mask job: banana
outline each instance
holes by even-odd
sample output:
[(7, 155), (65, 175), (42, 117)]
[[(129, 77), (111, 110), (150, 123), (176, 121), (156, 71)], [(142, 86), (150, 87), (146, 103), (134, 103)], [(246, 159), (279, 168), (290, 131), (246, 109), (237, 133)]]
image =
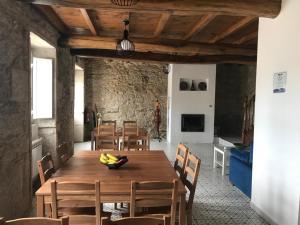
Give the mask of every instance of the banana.
[(102, 153), (101, 155), (101, 159), (102, 158), (106, 160), (110, 159), (106, 156), (106, 155)]
[(108, 161), (101, 157), (100, 158), (101, 163), (106, 164), (108, 163)]
[(109, 159), (116, 161), (118, 161), (118, 158), (113, 155), (108, 153), (107, 156)]
[(110, 159), (107, 161), (109, 164), (114, 164), (118, 162), (112, 159)]

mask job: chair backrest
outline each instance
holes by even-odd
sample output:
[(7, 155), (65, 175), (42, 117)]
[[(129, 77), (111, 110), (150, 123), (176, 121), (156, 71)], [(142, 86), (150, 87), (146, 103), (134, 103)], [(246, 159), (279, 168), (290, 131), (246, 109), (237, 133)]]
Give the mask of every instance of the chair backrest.
[[(101, 205), (100, 196), (100, 181), (95, 181), (94, 183), (90, 182), (57, 182), (55, 180), (51, 182), (51, 194), (52, 218), (58, 218), (58, 214), (59, 208), (78, 208), (95, 207), (96, 216), (90, 215), (69, 215), (70, 221), (75, 224), (80, 222), (91, 223), (98, 225), (100, 225), (101, 214), (101, 210), (100, 203)], [(85, 193), (94, 194), (94, 197), (84, 197)]]
[(173, 182), (157, 181), (149, 181), (139, 182), (131, 181), (131, 188), (130, 211), (130, 217), (135, 217), (136, 209), (139, 208), (145, 208), (166, 207), (170, 207), (171, 209), (170, 213), (171, 219), (170, 225), (175, 225), (176, 215), (176, 210), (178, 195), (178, 180), (174, 179)]
[(177, 148), (176, 153), (176, 158), (174, 164), (174, 168), (179, 174), (181, 178), (182, 178), (186, 161), (187, 160), (188, 152), (189, 152), (188, 148), (184, 145), (180, 143)]
[(123, 127), (136, 127), (137, 125), (137, 121), (123, 121)]
[(68, 225), (69, 223), (69, 218), (67, 217), (63, 217), (60, 219), (55, 219), (39, 217), (34, 217), (30, 218), (22, 218), (8, 221), (4, 221), (4, 219), (2, 218), (0, 218), (0, 225)]
[(68, 143), (66, 142), (63, 143), (58, 145), (57, 154), (58, 154), (58, 158), (60, 162), (60, 163), (64, 164), (70, 157), (69, 153), (68, 152)]
[(114, 121), (112, 120), (105, 120), (107, 121), (103, 120), (102, 123), (102, 125), (114, 125), (116, 127), (117, 124), (115, 120)]
[(123, 121), (123, 127), (122, 134), (123, 142), (122, 149), (123, 151), (127, 142), (128, 136), (138, 136), (139, 131), (138, 130), (138, 126), (136, 121)]
[(167, 225), (168, 218), (166, 217), (162, 218), (164, 219), (149, 217), (129, 217), (127, 218), (123, 218), (118, 220), (112, 221), (108, 218), (102, 218), (102, 225)]
[(43, 184), (55, 173), (54, 164), (50, 153), (47, 153), (42, 159), (37, 161), (38, 170), (41, 184)]
[(118, 137), (116, 134), (115, 129), (115, 124), (110, 124), (108, 123), (104, 125), (102, 124), (97, 127), (98, 131), (97, 131), (98, 133), (96, 137), (96, 149), (110, 149), (117, 150), (118, 148)]
[(150, 150), (150, 141), (148, 133), (147, 135), (139, 136), (134, 135), (130, 135), (128, 136), (127, 145), (128, 151), (132, 150), (137, 151), (143, 151)]
[(187, 206), (188, 209), (192, 207), (195, 193), (196, 188), (199, 174), (200, 170), (201, 160), (197, 157), (191, 153), (189, 151), (187, 158), (184, 169), (183, 177), (182, 179), (183, 183), (189, 191), (189, 195), (188, 199)]

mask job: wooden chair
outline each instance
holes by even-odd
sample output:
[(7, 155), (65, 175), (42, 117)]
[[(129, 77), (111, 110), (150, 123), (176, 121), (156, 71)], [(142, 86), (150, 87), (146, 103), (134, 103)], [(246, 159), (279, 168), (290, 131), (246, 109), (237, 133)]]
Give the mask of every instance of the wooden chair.
[(138, 216), (137, 209), (148, 208), (170, 207), (170, 211), (166, 214), (151, 214), (143, 213), (139, 215), (146, 216), (157, 217), (162, 218), (165, 216), (170, 216), (170, 225), (175, 225), (176, 215), (176, 210), (178, 195), (178, 180), (174, 180), (173, 182), (153, 181), (138, 182), (132, 181), (131, 184), (131, 188), (130, 211), (130, 217)]
[(66, 161), (70, 158), (70, 154), (68, 152), (68, 143), (66, 142), (63, 143), (58, 146), (57, 152), (58, 156), (58, 157), (60, 164), (62, 164), (66, 163)]
[(55, 172), (53, 160), (50, 153), (47, 153), (42, 159), (37, 161), (37, 163), (39, 175), (40, 181), (42, 186)]
[[(42, 186), (49, 178), (53, 177), (52, 176), (55, 172), (53, 160), (50, 153), (47, 153), (42, 159), (37, 161), (38, 171), (41, 184)], [(50, 217), (51, 217), (51, 205), (49, 204), (45, 204), (45, 211), (47, 216)]]
[(197, 157), (189, 152), (187, 158), (185, 165), (182, 179), (183, 183), (185, 186), (189, 191), (189, 195), (186, 207), (187, 223), (188, 224), (192, 224), (192, 209), (195, 193), (196, 188), (199, 174), (200, 170), (201, 160)]
[(107, 124), (103, 125), (99, 125), (97, 128), (96, 145), (96, 149), (107, 150), (118, 150), (119, 140), (118, 136), (116, 134), (116, 129), (115, 124)]
[[(56, 182), (55, 180), (51, 182), (51, 192), (52, 218), (56, 219), (62, 216), (68, 215), (70, 220), (70, 224), (83, 224), (88, 225), (93, 224), (100, 225), (101, 213), (100, 190), (100, 181), (95, 181), (94, 183), (84, 182), (79, 183), (71, 182)], [(88, 197), (84, 197), (83, 193), (95, 193), (94, 198)], [(89, 212), (90, 215), (86, 215), (88, 214), (86, 210), (88, 208), (92, 208), (94, 212)], [(72, 211), (68, 211), (69, 208)], [(73, 209), (77, 209), (76, 211)]]
[(125, 148), (127, 144), (128, 136), (138, 136), (139, 132), (138, 131), (138, 126), (136, 121), (124, 121), (123, 123), (122, 140), (123, 140), (122, 145), (122, 150), (125, 150)]
[(63, 217), (60, 219), (54, 219), (48, 218), (37, 217), (33, 218), (24, 218), (7, 221), (3, 221), (5, 220), (2, 218), (0, 218), (0, 225), (68, 225), (69, 223), (69, 218), (67, 217)]
[(179, 173), (180, 177), (182, 178), (184, 170), (184, 166), (185, 166), (189, 150), (188, 149), (186, 146), (180, 143), (177, 148), (176, 154), (176, 158), (174, 163), (174, 167), (175, 171)]
[(127, 145), (127, 149), (128, 151), (133, 150), (138, 151), (142, 150), (140, 151), (150, 150), (150, 144), (149, 135), (147, 134), (148, 135), (138, 136), (134, 135), (130, 135), (128, 136)]
[(163, 217), (162, 219), (158, 218), (148, 217), (126, 217), (128, 218), (124, 218), (114, 221), (109, 220), (111, 219), (106, 218), (102, 218), (102, 225), (167, 225), (167, 223), (169, 219), (168, 217)]

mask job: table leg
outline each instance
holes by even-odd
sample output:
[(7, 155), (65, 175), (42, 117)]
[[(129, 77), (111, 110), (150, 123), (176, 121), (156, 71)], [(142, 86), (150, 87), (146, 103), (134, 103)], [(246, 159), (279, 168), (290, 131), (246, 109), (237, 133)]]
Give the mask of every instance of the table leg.
[(39, 195), (37, 196), (36, 197), (36, 216), (39, 217), (44, 217), (45, 215), (44, 200), (44, 196), (40, 195)]
[(216, 166), (216, 160), (217, 154), (216, 153), (216, 149), (214, 146), (214, 150), (213, 163), (213, 168), (217, 167)]
[(225, 152), (223, 152), (222, 156), (223, 154), (222, 165), (222, 174), (224, 177), (225, 171), (225, 165), (226, 167), (225, 162)]
[(228, 161), (228, 153), (230, 153), (226, 150), (224, 150), (224, 162), (225, 174), (229, 174), (227, 173)]
[(95, 140), (94, 133), (92, 130), (91, 135), (91, 150), (94, 150), (94, 144)]
[[(186, 196), (185, 194), (181, 194), (180, 197), (179, 215), (179, 225), (185, 225), (186, 223)], [(190, 225), (189, 223), (188, 225)]]

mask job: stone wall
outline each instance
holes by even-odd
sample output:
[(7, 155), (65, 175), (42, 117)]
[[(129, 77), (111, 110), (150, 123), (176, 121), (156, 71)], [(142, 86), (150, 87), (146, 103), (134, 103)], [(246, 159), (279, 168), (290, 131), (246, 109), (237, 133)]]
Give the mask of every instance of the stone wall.
[(57, 50), (57, 61), (59, 66), (58, 69), (58, 75), (56, 81), (56, 99), (57, 103), (56, 108), (56, 120), (57, 142), (58, 147), (60, 144), (67, 143), (69, 155), (73, 155), (74, 151), (74, 142), (73, 144), (74, 136), (74, 90), (75, 64), (75, 58), (70, 55), (69, 49), (59, 48)]
[[(0, 7), (0, 92), (0, 215), (9, 219), (24, 216), (25, 213), (30, 210), (32, 205), (31, 178), (31, 120), (30, 87), (30, 45), (29, 32), (31, 31), (39, 35), (55, 46), (59, 37), (59, 33), (31, 6), (14, 0), (0, 0)], [(58, 64), (58, 68), (62, 66), (71, 66), (70, 57), (66, 50), (59, 61), (64, 62), (63, 58), (67, 58), (67, 65), (62, 63)], [(67, 122), (74, 116), (70, 114), (68, 109), (59, 121)], [(65, 126), (65, 132), (69, 133), (70, 126)], [(57, 110), (65, 111), (66, 106)], [(60, 104), (61, 98), (58, 98), (57, 104)], [(61, 129), (58, 135), (62, 135), (63, 131)], [(65, 105), (70, 103), (67, 101), (63, 101)], [(69, 72), (66, 76), (70, 76)], [(67, 84), (72, 86), (72, 83)]]
[(256, 66), (244, 65), (226, 64), (217, 65), (216, 93), (215, 112), (215, 128), (216, 133), (220, 136), (227, 137), (241, 137), (242, 133), (243, 113), (243, 102), (245, 96), (251, 97), (255, 94), (256, 72)]
[(163, 73), (163, 65), (159, 64), (135, 62), (128, 62), (116, 60), (92, 59), (85, 60), (85, 106), (91, 109), (95, 109), (95, 105), (98, 110), (103, 116), (103, 120), (117, 120), (118, 126), (121, 127), (124, 120), (137, 120), (140, 127), (144, 127), (150, 132), (151, 136), (155, 136), (154, 112), (156, 98), (161, 102), (161, 109), (162, 123), (160, 128), (165, 135), (166, 130), (167, 102), (167, 75)]

